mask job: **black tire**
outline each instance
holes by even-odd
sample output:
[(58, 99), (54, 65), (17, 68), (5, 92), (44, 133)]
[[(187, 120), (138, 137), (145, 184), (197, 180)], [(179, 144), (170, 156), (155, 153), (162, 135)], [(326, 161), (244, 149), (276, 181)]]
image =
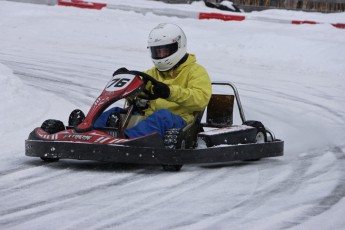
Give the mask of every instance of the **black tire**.
[(266, 130), (264, 126), (261, 122), (257, 121), (250, 120), (243, 123), (245, 125), (250, 126), (256, 128), (257, 132), (256, 137), (256, 143), (262, 143), (267, 142), (267, 137)]
[[(165, 133), (164, 138), (164, 142), (165, 148), (174, 149), (185, 149), (185, 145), (186, 143), (183, 137), (182, 130), (183, 129), (179, 129), (173, 128), (175, 129), (168, 129)], [(164, 171), (176, 172), (181, 170), (181, 169), (183, 165), (177, 164), (179, 165), (173, 165), (167, 164), (169, 165), (162, 165)]]
[(53, 134), (59, 132), (63, 130), (65, 130), (65, 126), (64, 126), (63, 122), (62, 122), (58, 120), (50, 119), (45, 121), (44, 121), (41, 126), (41, 128), (45, 131), (50, 134)]
[[(250, 120), (243, 123), (245, 125), (250, 126), (256, 128), (257, 131), (256, 136), (256, 143), (262, 143), (267, 142), (267, 137), (266, 130), (264, 126), (261, 122), (257, 121)], [(258, 161), (262, 158), (258, 158), (254, 159), (250, 159), (244, 161)]]
[(85, 118), (85, 114), (83, 113), (84, 112), (78, 109), (76, 109), (72, 111), (69, 117), (68, 126), (76, 127), (80, 124), (82, 123), (82, 122)]
[(55, 162), (59, 161), (59, 158), (54, 158), (40, 157), (41, 159), (42, 160), (46, 162), (52, 163), (50, 162)]
[[(62, 122), (58, 120), (49, 119), (49, 120), (44, 121), (41, 126), (41, 128), (45, 131), (50, 134), (52, 134), (65, 130), (65, 126), (64, 126), (63, 122)], [(42, 160), (46, 162), (55, 162), (59, 161), (59, 158), (55, 158), (41, 157)]]
[(162, 165), (164, 171), (175, 172), (176, 172), (180, 171), (183, 165)]

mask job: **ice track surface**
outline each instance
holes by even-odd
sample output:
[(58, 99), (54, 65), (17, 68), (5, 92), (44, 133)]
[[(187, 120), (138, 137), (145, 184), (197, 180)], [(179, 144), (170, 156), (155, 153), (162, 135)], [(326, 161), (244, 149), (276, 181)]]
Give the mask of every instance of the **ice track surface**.
[[(344, 65), (340, 65), (345, 53), (344, 31), (325, 25), (279, 25), (253, 21), (239, 23), (171, 18), (112, 10), (96, 11), (15, 3), (0, 1), (0, 14), (5, 20), (0, 21), (0, 92), (1, 100), (0, 207), (0, 229), (76, 229), (342, 229), (345, 224), (343, 216), (345, 212), (345, 104)], [(49, 118), (60, 119), (66, 123), (69, 114), (75, 107), (87, 111), (115, 69), (125, 66), (130, 69), (144, 70), (152, 66), (146, 46), (146, 40), (149, 30), (159, 22), (172, 22), (182, 26), (188, 37), (189, 52), (196, 54), (199, 61), (209, 72), (212, 80), (232, 81), (237, 85), (247, 119), (260, 120), (285, 141), (285, 156), (278, 158), (270, 158), (255, 162), (240, 162), (216, 165), (198, 165), (184, 166), (179, 173), (168, 173), (155, 166), (124, 165), (89, 161), (62, 160), (56, 163), (44, 163), (38, 159), (24, 156), (24, 142), (30, 131)], [(285, 15), (286, 11), (272, 11), (277, 15)], [(298, 16), (309, 17), (306, 12)], [(217, 88), (221, 93), (226, 90)]]

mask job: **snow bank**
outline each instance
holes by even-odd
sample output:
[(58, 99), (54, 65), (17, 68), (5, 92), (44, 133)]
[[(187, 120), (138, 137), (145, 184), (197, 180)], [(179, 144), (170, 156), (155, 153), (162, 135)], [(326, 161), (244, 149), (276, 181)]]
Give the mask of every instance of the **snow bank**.
[[(71, 111), (75, 107), (67, 101), (61, 98), (57, 98), (52, 94), (36, 90), (34, 87), (26, 85), (19, 77), (14, 74), (12, 70), (0, 62), (0, 99), (2, 112), (0, 114), (0, 136), (5, 137), (0, 140), (0, 146), (3, 148), (10, 148), (15, 152), (20, 151), (20, 154), (22, 154), (25, 139), (34, 128), (40, 126), (44, 120), (53, 118), (60, 119), (65, 122), (68, 117), (68, 111)], [(66, 111), (61, 111), (61, 108), (67, 108), (70, 110)], [(55, 111), (52, 107), (56, 107)], [(17, 131), (21, 129), (21, 133)]]
[[(13, 100), (14, 99), (23, 93), (23, 84), (21, 80), (13, 74), (12, 70), (6, 66), (0, 63), (0, 96), (1, 104), (3, 105), (8, 104), (4, 102), (12, 99)], [(0, 116), (6, 115), (3, 112)], [(2, 117), (0, 117), (1, 119), (0, 120), (3, 120)]]

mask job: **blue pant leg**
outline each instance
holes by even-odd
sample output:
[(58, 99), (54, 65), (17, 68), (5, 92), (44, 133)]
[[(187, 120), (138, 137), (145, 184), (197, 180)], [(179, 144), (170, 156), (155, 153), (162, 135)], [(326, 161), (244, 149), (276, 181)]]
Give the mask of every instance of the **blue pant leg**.
[(163, 138), (166, 130), (172, 128), (182, 128), (186, 126), (187, 124), (183, 119), (183, 118), (170, 112), (170, 111), (165, 109), (161, 109), (149, 116), (144, 120), (142, 121), (137, 125), (129, 129), (125, 129), (125, 134), (130, 138), (134, 138), (143, 136), (156, 132)]

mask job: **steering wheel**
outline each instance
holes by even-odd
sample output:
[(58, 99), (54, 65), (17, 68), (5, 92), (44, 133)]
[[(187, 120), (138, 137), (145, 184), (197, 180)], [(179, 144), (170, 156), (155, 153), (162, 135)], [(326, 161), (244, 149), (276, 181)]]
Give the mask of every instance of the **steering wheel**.
[[(145, 85), (150, 81), (153, 86), (160, 82), (151, 76), (143, 72), (132, 70), (128, 70), (125, 68), (120, 68), (114, 72), (113, 76), (117, 74), (130, 74), (138, 76), (143, 80)], [(139, 97), (143, 99), (150, 100), (154, 100), (158, 98), (159, 97), (155, 95), (151, 92), (145, 88), (144, 87), (143, 93), (144, 91), (144, 95), (140, 95)]]

